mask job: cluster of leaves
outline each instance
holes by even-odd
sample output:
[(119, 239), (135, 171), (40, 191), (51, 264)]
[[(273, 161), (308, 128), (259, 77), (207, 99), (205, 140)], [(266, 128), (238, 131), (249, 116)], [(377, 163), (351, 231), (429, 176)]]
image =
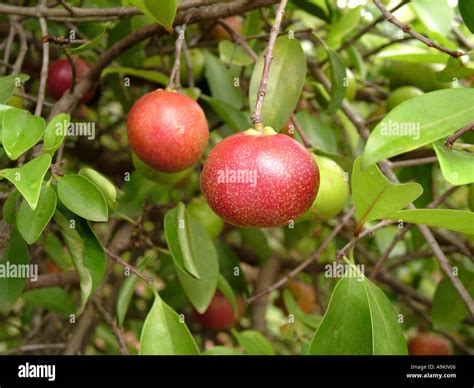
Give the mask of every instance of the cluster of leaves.
[[(300, 222), (293, 228), (262, 230), (209, 228), (207, 220), (192, 212), (193, 198), (199, 197), (198, 172), (192, 171), (177, 184), (159, 184), (132, 170), (126, 139), (124, 118), (134, 101), (147, 91), (167, 85), (175, 36), (161, 37), (158, 49), (153, 37), (130, 48), (102, 72), (99, 97), (78, 109), (73, 119), (97, 123), (99, 134), (92, 142), (66, 135), (72, 119), (64, 112), (47, 121), (8, 104), (17, 87), (35, 93), (26, 73), (0, 77), (0, 118), (3, 155), (0, 176), (10, 182), (2, 216), (11, 234), (0, 263), (29, 264), (32, 246), (62, 271), (75, 270), (79, 276), (80, 292), (56, 286), (27, 290), (25, 278), (0, 278), (0, 307), (4, 316), (31, 326), (37, 306), (56, 313), (66, 323), (72, 314), (80, 314), (106, 276), (108, 243), (120, 225), (132, 225), (134, 241), (125, 244), (120, 255), (140, 272), (151, 274), (153, 284), (146, 284), (126, 267), (115, 266), (111, 276), (118, 280), (115, 313), (118, 325), (137, 339), (134, 350), (141, 354), (200, 354), (206, 339), (228, 344), (207, 349), (201, 354), (407, 354), (404, 335), (420, 326), (417, 316), (398, 303), (396, 292), (380, 288), (359, 270), (363, 257), (346, 259), (347, 267), (358, 273), (357, 277), (346, 276), (336, 282), (321, 273), (300, 275), (301, 280), (319, 285), (322, 306), (328, 301), (327, 312), (304, 313), (288, 290), (280, 292), (292, 321), (272, 304), (267, 312), (268, 330), (276, 340), (270, 342), (262, 333), (250, 329), (249, 317), (242, 318), (239, 328), (223, 341), (199, 329), (190, 311), (205, 312), (217, 290), (223, 293), (236, 312), (238, 297), (251, 295), (256, 284), (246, 279), (241, 261), (259, 268), (274, 254), (291, 263), (304, 260), (319, 246), (338, 220)], [(336, 160), (350, 176), (358, 230), (382, 219), (425, 225), (456, 232), (472, 245), (474, 232), (474, 215), (467, 207), (468, 186), (474, 183), (472, 144), (449, 150), (441, 140), (473, 121), (474, 90), (468, 86), (474, 71), (471, 59), (456, 59), (417, 43), (384, 45), (399, 32), (384, 24), (367, 33), (347, 47), (340, 49), (361, 23), (369, 23), (361, 15), (362, 7), (341, 10), (330, 1), (316, 0), (306, 1), (292, 0), (288, 7), (288, 33), (277, 38), (263, 110), (264, 123), (282, 132), (293, 112), (311, 143), (313, 151)], [(244, 46), (229, 39), (202, 45), (207, 48), (189, 50), (197, 55), (193, 70), (195, 85), (181, 90), (202, 103), (212, 130), (210, 147), (231, 134), (250, 127), (250, 109), (254, 106), (262, 73), (266, 41), (248, 40), (250, 49), (260, 54), (256, 63)], [(431, 71), (433, 65), (441, 65), (424, 95), (409, 100), (389, 112), (377, 112), (380, 102), (358, 98), (352, 105), (362, 116), (384, 113), (384, 118), (374, 127), (366, 144), (341, 110), (342, 104), (354, 98), (348, 85), (348, 71), (355, 74), (359, 91), (379, 81), (385, 90), (387, 78), (403, 64), (422, 66), (421, 71)], [(413, 261), (393, 272), (400, 282), (433, 299), (431, 315), (435, 326), (472, 336), (472, 329), (461, 324), (469, 313), (448, 278), (436, 283), (440, 271), (430, 253), (427, 260)], [(171, 32), (178, 1), (129, 0), (145, 14), (107, 23), (82, 23), (77, 26), (89, 39), (88, 43), (66, 50), (94, 62), (98, 54), (144, 25), (158, 22)], [(415, 29), (455, 50), (456, 44), (448, 38), (455, 11), (444, 1), (413, 1), (408, 10)], [(398, 175), (403, 184), (391, 184), (375, 163), (423, 148), (434, 151), (440, 165), (403, 168)], [(117, 353), (118, 349), (107, 325), (98, 325), (90, 352)], [(375, 255), (382, 255), (399, 230), (394, 226), (377, 231), (365, 247)], [(388, 261), (421, 249), (426, 243), (415, 229), (396, 245)], [(251, 37), (269, 29), (258, 10), (246, 14), (240, 34)], [(462, 187), (451, 208), (430, 209), (426, 206), (450, 184)], [(474, 297), (472, 264), (460, 253), (451, 255), (460, 268), (460, 280)], [(394, 124), (418, 123), (419, 137), (387, 136), (384, 130)], [(467, 34), (474, 22), (468, 2), (460, 0), (460, 12), (465, 21), (462, 32)], [(343, 242), (336, 239), (320, 258), (321, 263), (332, 263)], [(0, 331), (0, 341), (14, 348), (21, 335)], [(333, 85), (328, 91), (311, 69), (319, 65)], [(69, 31), (60, 23), (48, 22), (50, 34), (64, 37)], [(202, 33), (197, 26), (187, 26), (188, 41)], [(379, 16), (374, 6), (365, 6), (363, 11), (373, 18)], [(310, 28), (320, 32), (299, 37), (294, 32)], [(114, 7), (122, 4), (117, 0), (103, 0), (101, 6)], [(32, 32), (39, 30), (33, 20), (25, 25)], [(411, 202), (422, 208), (404, 210)], [(64, 146), (66, 165), (59, 163)], [(370, 61), (363, 57), (375, 49)], [(463, 139), (473, 143), (469, 133)]]

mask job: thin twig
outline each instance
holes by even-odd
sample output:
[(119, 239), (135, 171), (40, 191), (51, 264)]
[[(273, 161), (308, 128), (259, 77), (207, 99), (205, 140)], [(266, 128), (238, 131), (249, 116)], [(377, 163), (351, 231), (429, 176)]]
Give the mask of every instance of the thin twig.
[(70, 93), (74, 93), (75, 86), (77, 82), (77, 73), (76, 64), (71, 54), (66, 50), (64, 50), (64, 52), (69, 63), (71, 67), (72, 77), (72, 79), (70, 89)]
[(285, 11), (288, 0), (281, 0), (281, 1), (276, 14), (275, 21), (272, 27), (268, 44), (266, 53), (264, 56), (264, 60), (263, 71), (261, 80), (257, 95), (256, 105), (253, 113), (251, 116), (251, 120), (257, 130), (263, 131), (263, 124), (262, 113), (263, 105), (267, 89), (270, 69), (273, 58), (273, 51), (280, 29), (281, 24)]
[(175, 57), (174, 64), (172, 68), (167, 87), (167, 89), (178, 89), (181, 87), (180, 76), (180, 66), (181, 54), (183, 47), (185, 39), (185, 33), (186, 25), (184, 24), (180, 27), (176, 27), (177, 37), (175, 43)]
[(219, 18), (218, 22), (229, 33), (234, 41), (238, 44), (242, 46), (252, 59), (255, 63), (258, 60), (258, 56), (252, 48), (251, 48), (247, 42), (245, 37), (244, 37), (233, 29), (225, 20)]
[(308, 137), (299, 123), (295, 114), (292, 114), (291, 119), (290, 119), (292, 124), (294, 128), (301, 138), (305, 147), (308, 148), (312, 148), (312, 143), (309, 139)]
[(150, 284), (154, 281), (153, 280), (147, 276), (143, 274), (132, 265), (127, 262), (124, 260), (119, 256), (110, 251), (111, 250), (105, 249), (106, 253), (112, 260), (126, 268), (129, 268), (131, 272), (132, 272), (146, 282)]
[(462, 136), (469, 131), (474, 129), (474, 123), (471, 123), (457, 131), (451, 136), (446, 139), (445, 142), (446, 147), (451, 148), (458, 139)]
[(16, 348), (0, 353), (0, 355), (9, 355), (28, 352), (34, 352), (46, 350), (59, 349), (63, 349), (67, 346), (66, 345), (65, 343), (53, 343), (49, 344), (30, 344), (22, 345)]
[[(46, 90), (46, 85), (48, 76), (49, 56), (49, 42), (45, 42), (43, 41), (42, 45), (43, 49), (42, 58), (42, 64), (40, 76), (40, 82), (38, 94), (38, 98), (35, 111), (35, 115), (41, 116)], [(46, 19), (44, 17), (40, 17), (39, 20), (42, 36), (48, 36), (48, 31)], [(46, 8), (47, 0), (41, 0), (39, 7)]]
[(411, 159), (398, 161), (393, 161), (395, 162), (389, 161), (389, 163), (390, 167), (395, 168), (409, 167), (422, 165), (436, 163), (439, 159), (435, 156), (431, 157), (428, 157), (415, 159)]

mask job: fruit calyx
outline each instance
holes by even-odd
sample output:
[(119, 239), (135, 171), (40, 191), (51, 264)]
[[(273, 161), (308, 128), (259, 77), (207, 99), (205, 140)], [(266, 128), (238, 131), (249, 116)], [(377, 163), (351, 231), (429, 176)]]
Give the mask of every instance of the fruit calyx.
[(269, 126), (265, 127), (262, 130), (251, 128), (248, 129), (243, 132), (245, 135), (252, 136), (268, 136), (275, 135), (278, 133), (271, 127), (267, 127)]

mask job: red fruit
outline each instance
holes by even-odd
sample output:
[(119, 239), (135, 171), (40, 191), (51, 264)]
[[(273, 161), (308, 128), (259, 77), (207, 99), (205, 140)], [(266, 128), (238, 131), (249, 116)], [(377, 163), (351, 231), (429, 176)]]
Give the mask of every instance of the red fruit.
[(241, 297), (237, 297), (237, 314), (235, 315), (230, 303), (220, 291), (217, 291), (207, 309), (203, 314), (199, 314), (196, 310), (193, 310), (193, 314), (196, 320), (204, 327), (210, 329), (227, 329), (233, 327), (244, 311), (244, 303)]
[[(220, 24), (216, 24), (215, 26), (209, 34), (212, 39), (221, 40), (232, 40), (231, 34)], [(235, 16), (231, 16), (224, 19), (224, 20), (235, 32), (240, 33), (242, 28), (242, 24), (239, 19)]]
[[(51, 64), (48, 71), (47, 88), (49, 93), (55, 100), (59, 100), (66, 91), (71, 88), (72, 82), (72, 69), (68, 59), (60, 59)], [(76, 83), (84, 75), (89, 72), (90, 67), (86, 62), (80, 59), (75, 59), (76, 77)], [(95, 87), (82, 96), (82, 101), (86, 103), (92, 98), (95, 92)]]
[(267, 127), (263, 134), (252, 129), (230, 136), (218, 144), (211, 152), (203, 168), (201, 179), (202, 190), (210, 206), (222, 218), (233, 225), (248, 227), (272, 227), (284, 225), (300, 216), (311, 206), (319, 187), (319, 170), (313, 157), (302, 145), (286, 135), (276, 134), (274, 130)]
[(202, 109), (194, 100), (187, 96), (176, 92), (162, 90), (158, 90), (146, 94), (137, 100), (129, 112), (127, 121), (129, 142), (132, 148), (141, 160), (151, 167), (161, 172), (172, 173), (183, 171), (194, 165), (199, 159), (207, 146), (209, 131), (205, 115)]
[(452, 355), (453, 353), (451, 344), (448, 340), (441, 336), (436, 334), (428, 333), (421, 333), (410, 341), (408, 345), (409, 353), (411, 355)]

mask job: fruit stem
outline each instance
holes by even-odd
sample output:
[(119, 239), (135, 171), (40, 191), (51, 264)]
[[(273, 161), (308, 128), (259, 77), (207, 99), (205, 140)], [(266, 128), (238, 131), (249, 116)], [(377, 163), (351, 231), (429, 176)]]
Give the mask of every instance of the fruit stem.
[(254, 129), (262, 133), (264, 132), (264, 127), (263, 123), (259, 122), (254, 124)]
[(185, 39), (185, 35), (186, 23), (181, 26), (176, 27), (176, 31), (178, 35), (175, 42), (175, 58), (174, 62), (169, 79), (168, 84), (166, 89), (169, 90), (179, 89), (181, 87), (180, 76), (180, 66), (181, 52), (182, 52)]
[(276, 41), (279, 34), (281, 24), (285, 11), (288, 0), (282, 0), (277, 11), (274, 24), (272, 27), (267, 48), (267, 52), (264, 56), (264, 63), (262, 76), (257, 94), (257, 98), (254, 111), (250, 118), (256, 130), (260, 130), (260, 124), (263, 132), (263, 129), (262, 109), (267, 89), (270, 69), (273, 58), (273, 52)]

